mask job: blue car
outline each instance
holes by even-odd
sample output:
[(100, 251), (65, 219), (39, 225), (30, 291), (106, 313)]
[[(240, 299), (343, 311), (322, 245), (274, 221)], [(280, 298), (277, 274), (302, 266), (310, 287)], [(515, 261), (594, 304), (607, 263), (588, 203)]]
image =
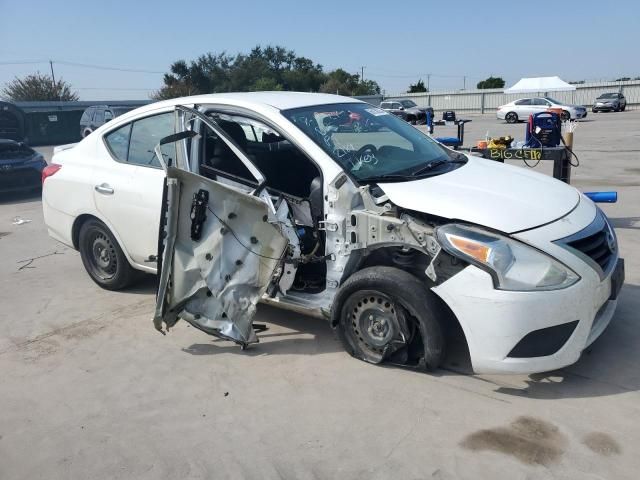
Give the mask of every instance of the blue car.
[(47, 164), (42, 155), (23, 143), (8, 139), (0, 139), (0, 193), (40, 189), (41, 185), (41, 177), (42, 171)]

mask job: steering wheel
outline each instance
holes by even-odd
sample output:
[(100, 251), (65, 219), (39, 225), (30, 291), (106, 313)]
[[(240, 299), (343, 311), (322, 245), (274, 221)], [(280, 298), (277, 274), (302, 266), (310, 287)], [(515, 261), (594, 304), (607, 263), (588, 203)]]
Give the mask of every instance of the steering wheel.
[(353, 157), (351, 158), (357, 158), (364, 154), (365, 152), (370, 151), (374, 156), (376, 155), (378, 150), (377, 149), (373, 144), (366, 144), (361, 147), (355, 152), (353, 153)]

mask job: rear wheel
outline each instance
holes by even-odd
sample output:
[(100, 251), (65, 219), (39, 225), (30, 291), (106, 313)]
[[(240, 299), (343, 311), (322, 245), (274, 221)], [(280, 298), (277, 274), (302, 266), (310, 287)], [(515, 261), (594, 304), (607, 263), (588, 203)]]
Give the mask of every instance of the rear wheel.
[(82, 225), (79, 234), (79, 248), (84, 267), (92, 279), (101, 287), (108, 290), (118, 290), (124, 288), (132, 283), (135, 277), (135, 272), (128, 262), (127, 258), (110, 231), (105, 224), (96, 219), (89, 219)]
[(443, 359), (445, 342), (441, 323), (440, 307), (432, 292), (425, 287), (423, 282), (405, 271), (396, 268), (378, 266), (361, 270), (348, 279), (335, 297), (332, 309), (332, 323), (344, 348), (350, 355), (370, 363), (381, 363), (385, 361), (402, 364), (416, 365), (429, 370), (437, 368)]
[(506, 122), (511, 124), (519, 122), (518, 121), (518, 115), (514, 112), (510, 112), (506, 114), (505, 117)]

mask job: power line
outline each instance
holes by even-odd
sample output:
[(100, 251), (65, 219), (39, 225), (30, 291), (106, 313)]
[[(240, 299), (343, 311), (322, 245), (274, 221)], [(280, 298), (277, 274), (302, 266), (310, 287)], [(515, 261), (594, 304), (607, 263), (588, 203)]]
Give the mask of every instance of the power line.
[(143, 73), (158, 74), (163, 74), (167, 72), (162, 71), (156, 71), (123, 67), (106, 66), (102, 65), (87, 64), (75, 62), (62, 61), (56, 60), (55, 63), (70, 66), (85, 68), (90, 68), (102, 70), (107, 70), (127, 72)]
[(158, 71), (116, 66), (110, 66), (72, 62), (61, 60), (32, 60), (30, 61), (0, 61), (0, 65), (29, 65), (42, 64), (55, 63), (68, 66), (93, 69), (137, 73), (162, 74), (167, 73), (163, 71)]
[(73, 89), (78, 90), (98, 90), (121, 91), (150, 91), (157, 90), (159, 87), (151, 88), (134, 88), (114, 87), (73, 87)]

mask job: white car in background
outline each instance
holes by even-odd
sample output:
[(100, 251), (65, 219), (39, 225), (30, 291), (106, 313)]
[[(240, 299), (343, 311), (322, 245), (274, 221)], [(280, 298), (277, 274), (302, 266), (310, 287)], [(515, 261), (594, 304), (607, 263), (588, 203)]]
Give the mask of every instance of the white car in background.
[(576, 120), (586, 118), (587, 114), (587, 110), (584, 106), (568, 105), (549, 97), (532, 97), (519, 99), (499, 107), (497, 111), (497, 119), (505, 120), (508, 123), (516, 123), (519, 121), (527, 121), (530, 115), (547, 111), (549, 109), (562, 109), (561, 120)]
[[(433, 370), (443, 360), (448, 329), (462, 327), (473, 367), (476, 372), (540, 372), (572, 364), (603, 331), (613, 316), (625, 272), (613, 229), (603, 212), (576, 189), (547, 176), (447, 149), (399, 118), (369, 104), (337, 95), (259, 92), (186, 97), (148, 105), (112, 120), (75, 146), (59, 151), (43, 175), (43, 210), (49, 233), (56, 239), (79, 250), (89, 276), (104, 289), (125, 288), (133, 279), (135, 270), (160, 273), (154, 324), (160, 332), (183, 319), (202, 331), (246, 346), (258, 340), (252, 321), (258, 301), (328, 318), (348, 353), (371, 363), (389, 362)], [(350, 112), (381, 127), (373, 132), (340, 130), (340, 119)]]

